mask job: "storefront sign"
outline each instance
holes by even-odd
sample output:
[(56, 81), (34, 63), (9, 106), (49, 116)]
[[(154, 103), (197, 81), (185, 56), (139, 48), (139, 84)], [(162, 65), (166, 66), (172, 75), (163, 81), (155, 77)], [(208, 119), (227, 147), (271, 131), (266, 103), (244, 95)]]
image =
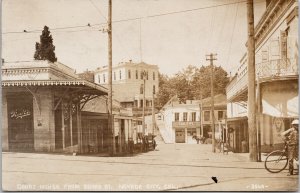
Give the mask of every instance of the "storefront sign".
[(18, 109), (13, 110), (10, 114), (10, 117), (13, 118), (18, 119), (22, 119), (24, 117), (30, 116), (31, 114), (31, 112), (27, 109), (20, 109), (22, 110)]

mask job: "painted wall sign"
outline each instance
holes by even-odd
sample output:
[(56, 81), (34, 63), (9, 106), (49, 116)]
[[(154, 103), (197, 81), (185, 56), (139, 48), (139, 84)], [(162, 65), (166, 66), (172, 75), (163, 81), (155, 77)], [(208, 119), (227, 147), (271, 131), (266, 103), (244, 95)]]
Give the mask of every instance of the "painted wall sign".
[(31, 114), (30, 110), (26, 109), (15, 109), (14, 111), (13, 109), (10, 113), (10, 117), (13, 118), (17, 119), (21, 119), (25, 117), (30, 116)]

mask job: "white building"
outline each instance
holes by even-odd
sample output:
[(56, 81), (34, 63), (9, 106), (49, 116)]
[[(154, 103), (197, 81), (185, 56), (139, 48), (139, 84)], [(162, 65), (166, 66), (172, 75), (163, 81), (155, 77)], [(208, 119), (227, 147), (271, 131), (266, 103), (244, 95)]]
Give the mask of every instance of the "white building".
[[(165, 141), (169, 143), (190, 143), (188, 144), (197, 143), (195, 137), (201, 138), (199, 137), (212, 138), (212, 132), (211, 128), (212, 120), (211, 112), (210, 97), (202, 100), (202, 106), (200, 100), (187, 100), (186, 103), (180, 103), (177, 97), (175, 96), (168, 101), (168, 102), (162, 109), (160, 112), (160, 119), (164, 124), (158, 124), (161, 134)], [(226, 117), (226, 95), (216, 95), (214, 100), (215, 100), (214, 110), (215, 124), (215, 129), (216, 133), (215, 138), (220, 139), (222, 138), (221, 134), (222, 130), (220, 126), (223, 122)]]
[[(134, 63), (130, 62), (120, 63), (112, 68), (113, 98), (119, 101), (123, 107), (136, 108), (141, 108), (143, 105), (143, 86), (144, 82), (142, 74), (143, 71), (146, 71), (145, 90), (145, 100), (146, 107), (151, 107), (153, 98), (153, 92), (157, 93), (159, 88), (158, 65), (153, 65), (147, 64), (143, 62), (141, 63)], [(107, 86), (108, 82), (108, 66), (103, 67), (99, 68), (95, 71), (95, 83), (99, 84), (103, 86)], [(151, 112), (151, 108), (149, 109)]]

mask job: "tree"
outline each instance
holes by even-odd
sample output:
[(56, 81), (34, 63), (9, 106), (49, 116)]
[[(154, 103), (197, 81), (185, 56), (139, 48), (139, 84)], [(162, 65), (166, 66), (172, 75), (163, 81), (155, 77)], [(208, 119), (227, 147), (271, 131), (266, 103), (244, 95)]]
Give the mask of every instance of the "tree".
[[(156, 107), (160, 108), (168, 102), (173, 96), (177, 95), (180, 102), (184, 103), (188, 100), (196, 99), (200, 99), (200, 93), (202, 94), (202, 98), (210, 97), (211, 93), (210, 90), (210, 86), (211, 66), (201, 66), (199, 69), (195, 66), (189, 65), (189, 66), (176, 74), (172, 77), (168, 77), (167, 75), (159, 74), (159, 91), (157, 94)], [(228, 83), (229, 79), (227, 76), (227, 72), (221, 67), (214, 66), (214, 91), (215, 95), (220, 94), (226, 94), (226, 86)]]
[(36, 50), (35, 51), (34, 58), (37, 60), (48, 60), (52, 62), (56, 62), (57, 60), (54, 50), (55, 50), (55, 46), (53, 44), (53, 39), (51, 34), (50, 36), (50, 32), (48, 27), (46, 26), (44, 26), (44, 30), (42, 31), (42, 35), (40, 35), (40, 43), (36, 42), (35, 47)]

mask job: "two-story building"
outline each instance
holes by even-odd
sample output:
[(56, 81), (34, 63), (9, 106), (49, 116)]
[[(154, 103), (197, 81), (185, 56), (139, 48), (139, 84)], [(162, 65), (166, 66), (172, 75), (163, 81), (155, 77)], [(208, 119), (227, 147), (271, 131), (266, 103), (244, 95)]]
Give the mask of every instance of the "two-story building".
[[(196, 138), (204, 137), (207, 138), (212, 138), (212, 131), (211, 126), (212, 122), (211, 105), (211, 98), (206, 98), (202, 100), (187, 100), (186, 103), (180, 103), (178, 98), (174, 95), (164, 106), (160, 112), (164, 123), (163, 126), (165, 128), (159, 128), (161, 132), (163, 138), (170, 138), (164, 141), (170, 141), (170, 143), (190, 143), (188, 144), (197, 143)], [(222, 132), (226, 132), (222, 126), (226, 117), (226, 95), (216, 95), (214, 98), (215, 101), (214, 106), (215, 130), (215, 139), (222, 139)]]
[[(159, 88), (159, 77), (158, 65), (153, 65), (147, 64), (143, 62), (139, 63), (134, 63), (131, 61), (127, 62), (121, 63), (112, 67), (112, 80), (113, 98), (119, 101), (122, 107), (128, 108), (132, 108), (135, 116), (142, 116), (143, 98), (143, 94), (144, 80), (145, 82), (145, 114), (152, 114), (152, 106), (154, 95), (153, 93), (157, 93)], [(94, 79), (95, 83), (106, 87), (108, 84), (108, 69), (107, 65), (97, 69), (94, 74)], [(145, 70), (145, 77), (143, 77), (143, 73)]]
[[(289, 128), (291, 121), (299, 116), (298, 105), (299, 96), (298, 89), (298, 82), (299, 78), (298, 67), (298, 1), (294, 0), (279, 0), (277, 1), (267, 1), (266, 10), (257, 24), (255, 28), (255, 57), (256, 79), (257, 107), (257, 126), (260, 137), (259, 141), (263, 151), (269, 151), (277, 147), (283, 143), (279, 133)], [(236, 74), (227, 86), (227, 97), (228, 103), (227, 107), (228, 115), (228, 127), (232, 127), (239, 137), (234, 145), (239, 152), (242, 140), (248, 137), (247, 118), (247, 95), (248, 89), (247, 84), (248, 80), (247, 65), (247, 54), (245, 54), (241, 60), (241, 64)]]

